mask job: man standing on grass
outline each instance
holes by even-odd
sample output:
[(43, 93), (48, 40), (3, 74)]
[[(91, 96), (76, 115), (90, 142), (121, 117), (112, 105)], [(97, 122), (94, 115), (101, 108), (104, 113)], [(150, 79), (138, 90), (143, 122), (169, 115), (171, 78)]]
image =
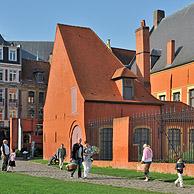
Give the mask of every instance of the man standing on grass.
[(8, 162), (9, 158), (10, 150), (9, 151), (8, 141), (7, 140), (3, 140), (3, 143), (1, 147), (1, 151), (2, 165), (2, 171), (7, 171)]
[[(81, 178), (81, 168), (83, 160), (83, 145), (81, 144), (82, 140), (81, 138), (78, 138), (78, 142), (73, 145), (71, 157), (71, 161), (74, 161), (78, 166), (78, 178)], [(76, 169), (71, 173), (71, 177), (73, 177), (74, 173), (75, 173)]]

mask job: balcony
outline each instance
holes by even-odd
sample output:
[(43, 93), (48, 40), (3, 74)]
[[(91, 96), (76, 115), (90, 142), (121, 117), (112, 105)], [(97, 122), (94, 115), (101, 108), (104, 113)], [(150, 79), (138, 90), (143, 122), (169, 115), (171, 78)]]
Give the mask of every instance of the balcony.
[(9, 107), (18, 107), (18, 100), (16, 99), (9, 99)]

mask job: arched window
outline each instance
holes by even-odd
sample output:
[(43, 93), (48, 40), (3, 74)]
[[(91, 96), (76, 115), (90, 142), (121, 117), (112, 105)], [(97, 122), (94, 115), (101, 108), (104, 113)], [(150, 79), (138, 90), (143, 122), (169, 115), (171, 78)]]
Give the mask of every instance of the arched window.
[(143, 152), (143, 145), (146, 144), (150, 144), (150, 129), (148, 128), (136, 128), (134, 131), (133, 140), (133, 144), (137, 145), (137, 150), (136, 155), (137, 153), (138, 161), (141, 157)]
[(112, 154), (113, 148), (112, 150), (113, 146), (113, 129), (111, 128), (102, 128), (104, 129), (100, 129), (100, 155), (99, 153), (100, 160), (112, 160)]
[(136, 128), (134, 132), (134, 140), (133, 144), (135, 144), (142, 145), (146, 143), (146, 144), (150, 144), (150, 130), (147, 128)]
[(189, 143), (193, 145), (194, 145), (194, 129), (190, 129), (189, 132)]

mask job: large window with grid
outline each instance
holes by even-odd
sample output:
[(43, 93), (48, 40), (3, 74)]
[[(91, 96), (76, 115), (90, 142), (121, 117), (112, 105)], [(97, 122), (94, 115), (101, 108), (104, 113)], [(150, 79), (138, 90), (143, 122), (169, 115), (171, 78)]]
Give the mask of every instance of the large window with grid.
[(136, 128), (134, 131), (133, 140), (133, 144), (138, 146), (138, 157), (142, 156), (143, 150), (143, 146), (144, 144), (148, 144), (149, 146), (150, 142), (150, 129), (148, 128)]
[(181, 130), (176, 128), (170, 128), (172, 129), (168, 129), (168, 138), (167, 136), (168, 140), (168, 146), (169, 150), (173, 150), (180, 149), (181, 143)]
[(112, 160), (112, 149), (113, 145), (112, 147), (113, 141), (113, 129), (111, 128), (102, 128), (104, 129), (100, 129), (100, 155), (99, 153), (100, 160)]
[(190, 89), (192, 90), (189, 90), (189, 105), (193, 107), (194, 107), (194, 89)]
[(16, 70), (9, 70), (9, 81), (12, 82), (16, 82), (17, 80), (17, 76), (16, 78), (17, 72)]
[(194, 145), (194, 129), (190, 129), (189, 132), (189, 143), (193, 145)]
[(142, 145), (145, 144), (150, 144), (150, 129), (146, 128), (137, 128), (136, 130), (135, 128), (134, 135), (134, 139), (133, 144), (136, 144), (144, 146)]

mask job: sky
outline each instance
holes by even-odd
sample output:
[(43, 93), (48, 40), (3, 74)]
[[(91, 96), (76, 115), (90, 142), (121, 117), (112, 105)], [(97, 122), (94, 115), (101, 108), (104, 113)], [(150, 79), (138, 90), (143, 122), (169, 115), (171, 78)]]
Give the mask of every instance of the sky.
[(5, 40), (27, 40), (50, 41), (54, 41), (56, 26), (57, 23), (80, 26), (89, 27), (96, 32), (99, 37), (105, 42), (107, 39), (111, 39), (111, 46), (128, 49), (135, 49), (135, 31), (140, 25), (140, 20), (145, 19), (147, 25), (151, 28), (153, 24), (153, 14), (154, 10), (160, 9), (165, 11), (166, 17), (181, 9), (193, 3), (193, 0), (118, 0), (63, 0), (0, 0), (0, 32)]

